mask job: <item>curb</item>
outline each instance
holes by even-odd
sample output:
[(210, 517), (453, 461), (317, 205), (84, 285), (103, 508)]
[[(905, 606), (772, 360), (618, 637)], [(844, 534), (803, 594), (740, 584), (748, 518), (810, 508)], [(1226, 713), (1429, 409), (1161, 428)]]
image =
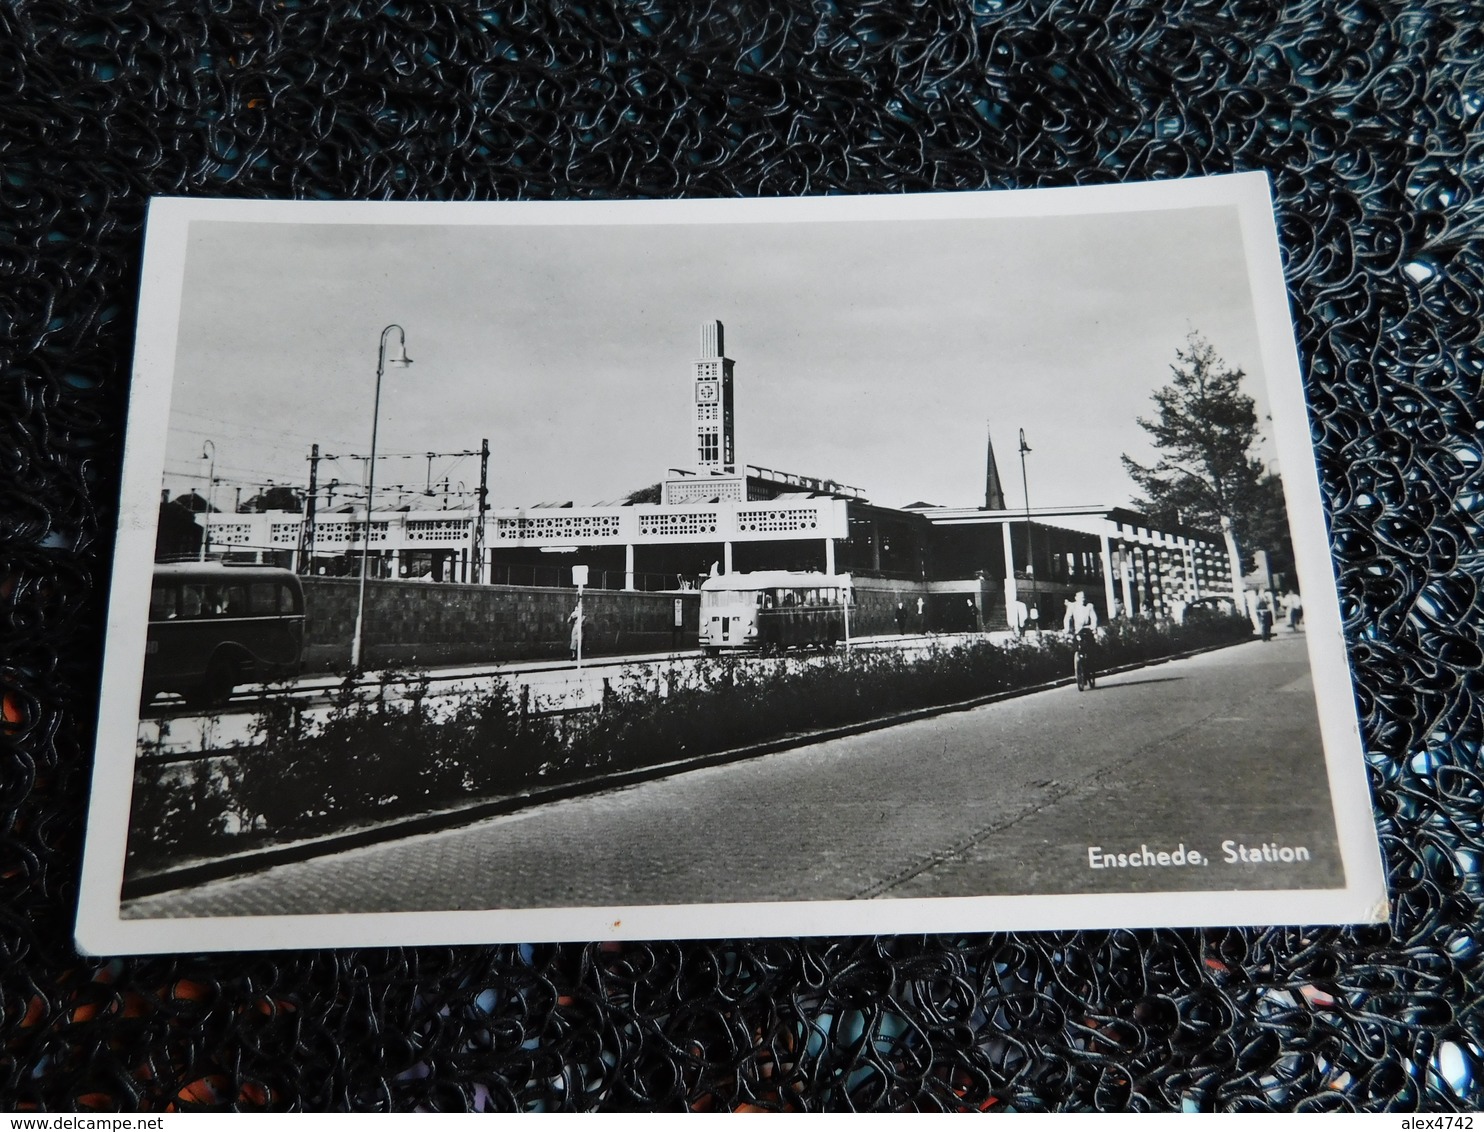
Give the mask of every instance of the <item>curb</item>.
[[(367, 827), (170, 868), (122, 881), (120, 901), (128, 901), (214, 881), (234, 878), (275, 867), (427, 833), (438, 832), (531, 807), (661, 779), (679, 773), (738, 762), (798, 747), (867, 733), (923, 719), (963, 711), (1068, 685), (1075, 679), (1067, 677), (942, 705), (925, 707), (825, 729), (795, 733), (751, 745), (590, 778), (432, 813), (391, 820)], [(1114, 675), (1184, 659), (1248, 642), (1238, 640), (1105, 669), (1097, 675)]]

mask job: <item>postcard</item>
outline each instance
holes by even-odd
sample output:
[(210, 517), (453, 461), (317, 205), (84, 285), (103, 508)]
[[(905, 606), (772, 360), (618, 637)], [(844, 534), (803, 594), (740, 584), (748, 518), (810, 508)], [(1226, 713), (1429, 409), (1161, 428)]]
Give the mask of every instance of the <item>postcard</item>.
[(77, 941), (90, 954), (404, 944), (1378, 922), (1388, 908), (1271, 200), (1261, 173), (1153, 184), (881, 197), (554, 203), (349, 203), (156, 199), (150, 207)]

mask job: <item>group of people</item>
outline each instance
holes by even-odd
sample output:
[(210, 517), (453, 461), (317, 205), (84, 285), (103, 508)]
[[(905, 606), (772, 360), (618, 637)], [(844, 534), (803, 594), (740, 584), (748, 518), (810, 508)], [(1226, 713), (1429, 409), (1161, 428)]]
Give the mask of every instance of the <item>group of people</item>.
[(1259, 593), (1247, 592), (1248, 612), (1263, 641), (1270, 640), (1280, 612), (1286, 622), (1290, 632), (1296, 632), (1302, 623), (1303, 611), (1302, 599), (1296, 591), (1289, 589), (1280, 596), (1269, 590), (1264, 590)]
[(909, 622), (920, 631), (924, 631), (926, 626), (925, 611), (925, 600), (921, 595), (915, 598), (915, 620), (907, 600), (898, 600), (895, 610), (895, 618), (898, 634), (906, 634), (909, 630)]

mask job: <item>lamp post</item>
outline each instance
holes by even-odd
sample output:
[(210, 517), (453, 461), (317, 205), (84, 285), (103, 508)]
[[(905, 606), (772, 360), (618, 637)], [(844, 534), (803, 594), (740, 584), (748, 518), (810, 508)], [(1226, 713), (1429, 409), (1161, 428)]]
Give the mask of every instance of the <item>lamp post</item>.
[[(374, 495), (375, 462), (379, 421), (379, 407), (382, 379), (387, 365), (404, 368), (413, 363), (405, 351), (405, 331), (399, 325), (391, 324), (383, 329), (380, 339), (373, 408), (373, 425), (368, 465), (366, 507), (359, 578), (358, 596), (351, 655), (351, 670), (357, 671), (361, 668), (366, 581)], [(387, 358), (387, 339), (394, 329), (397, 333), (399, 341), (398, 356)]]
[(1027, 577), (1030, 582), (1033, 600), (1036, 594), (1035, 587), (1032, 542), (1031, 521), (1025, 460), (1026, 454), (1032, 451), (1026, 440), (1023, 428), (1019, 430), (1019, 452), (1022, 469), (1022, 476), (1024, 499), (1024, 507), (1027, 526)]
[[(203, 513), (203, 534), (201, 543), (199, 559), (205, 561), (209, 550), (210, 540), (210, 516), (212, 509), (212, 498), (214, 494), (214, 469), (215, 447), (213, 440), (208, 439), (203, 442), (202, 459), (209, 459), (208, 477), (206, 503), (206, 509)], [(210, 449), (209, 456), (207, 450)]]

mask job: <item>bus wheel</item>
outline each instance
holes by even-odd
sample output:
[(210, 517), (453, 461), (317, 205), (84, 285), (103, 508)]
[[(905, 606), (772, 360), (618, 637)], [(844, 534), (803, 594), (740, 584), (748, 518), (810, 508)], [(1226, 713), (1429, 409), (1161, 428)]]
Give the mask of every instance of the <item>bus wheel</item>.
[(238, 663), (226, 655), (216, 655), (211, 661), (203, 678), (188, 698), (193, 707), (222, 707), (229, 701), (238, 680)]

